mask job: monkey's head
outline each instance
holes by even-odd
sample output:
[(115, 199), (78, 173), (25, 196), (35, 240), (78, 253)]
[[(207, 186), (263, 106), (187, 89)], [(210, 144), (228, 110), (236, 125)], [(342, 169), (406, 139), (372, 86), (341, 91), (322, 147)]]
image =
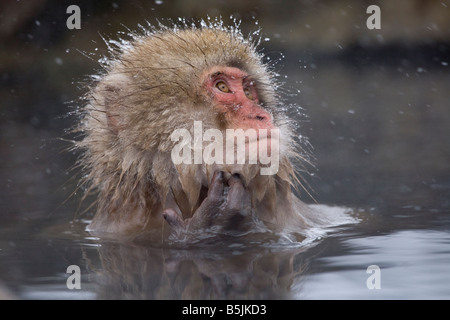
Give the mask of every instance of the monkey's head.
[[(98, 210), (110, 218), (136, 210), (149, 210), (148, 219), (158, 219), (156, 212), (175, 202), (183, 216), (190, 217), (206, 196), (214, 172), (221, 169), (226, 175), (239, 174), (252, 195), (252, 206), (263, 207), (267, 220), (278, 220), (272, 212), (278, 210), (277, 203), (289, 200), (292, 183), (297, 181), (290, 160), (298, 155), (294, 147), (290, 122), (280, 110), (280, 102), (276, 93), (277, 84), (274, 75), (262, 61), (263, 56), (256, 51), (256, 45), (242, 36), (238, 30), (209, 27), (195, 28), (188, 27), (181, 29), (154, 30), (142, 36), (135, 36), (133, 41), (121, 47), (107, 63), (104, 74), (92, 90), (81, 126), (85, 136), (77, 145), (85, 150), (81, 162), (85, 169), (88, 191), (99, 189)], [(275, 164), (260, 161), (261, 149), (266, 150), (268, 156), (278, 154), (275, 171), (261, 175), (261, 170)], [(236, 147), (231, 152), (236, 157), (230, 163), (230, 145)], [(244, 152), (244, 163), (238, 161), (239, 152)], [(260, 154), (250, 162), (251, 154)], [(239, 149), (239, 141), (243, 142), (243, 149)]]

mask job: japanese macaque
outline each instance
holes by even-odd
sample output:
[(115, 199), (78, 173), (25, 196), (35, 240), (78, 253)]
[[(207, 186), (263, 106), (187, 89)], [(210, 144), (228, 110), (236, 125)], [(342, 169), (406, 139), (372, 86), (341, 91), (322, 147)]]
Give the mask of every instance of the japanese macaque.
[[(320, 214), (299, 200), (292, 192), (299, 184), (292, 162), (302, 160), (302, 153), (294, 141), (292, 121), (283, 114), (282, 104), (276, 92), (278, 86), (274, 75), (262, 61), (263, 56), (256, 51), (256, 44), (243, 37), (237, 29), (210, 26), (186, 27), (153, 29), (144, 35), (137, 35), (128, 43), (123, 44), (106, 64), (104, 73), (90, 91), (79, 129), (83, 134), (83, 139), (75, 144), (84, 151), (79, 163), (85, 170), (84, 184), (87, 194), (98, 192), (96, 213), (89, 227), (90, 231), (101, 235), (137, 237), (143, 234), (152, 234), (162, 238), (185, 241), (222, 234), (235, 234), (261, 230), (301, 232), (321, 219)], [(260, 154), (251, 161), (250, 156), (264, 149), (270, 161), (263, 162)], [(241, 162), (227, 158), (230, 154), (238, 156), (237, 149), (245, 153)], [(246, 141), (243, 148), (239, 149), (238, 141)], [(184, 138), (174, 132), (182, 133), (189, 136)]]

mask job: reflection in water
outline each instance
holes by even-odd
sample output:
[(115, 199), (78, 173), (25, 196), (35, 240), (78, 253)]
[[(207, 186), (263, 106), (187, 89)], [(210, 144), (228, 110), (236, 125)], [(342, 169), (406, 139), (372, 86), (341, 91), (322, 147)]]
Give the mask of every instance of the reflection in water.
[[(197, 249), (187, 250), (154, 248), (130, 244), (108, 243), (102, 243), (95, 253), (92, 249), (85, 252), (89, 262), (88, 268), (93, 271), (94, 281), (98, 285), (96, 289), (99, 299), (129, 298), (162, 299), (281, 299), (289, 297), (289, 290), (295, 279), (300, 276), (306, 266), (295, 258), (306, 248), (297, 248), (283, 251), (260, 250), (224, 250), (219, 248), (214, 250), (201, 250)], [(88, 257), (94, 254), (98, 254), (99, 262), (94, 264)]]
[[(160, 248), (141, 243), (107, 241), (92, 237), (84, 231), (87, 221), (79, 221), (55, 226), (51, 220), (39, 224), (31, 220), (32, 233), (25, 223), (22, 230), (13, 234), (0, 234), (0, 296), (29, 299), (371, 299), (450, 298), (450, 292), (448, 288), (450, 255), (449, 218), (448, 211), (441, 210), (421, 211), (401, 209), (387, 212), (359, 212), (360, 223), (330, 228), (326, 236), (297, 244), (280, 243), (265, 245), (258, 243), (222, 241), (220, 245), (207, 245), (188, 248)], [(369, 265), (378, 265), (381, 270), (381, 290), (369, 290), (366, 285), (367, 275), (366, 270)], [(67, 267), (74, 264), (81, 268), (81, 290), (69, 290), (65, 284), (69, 276), (66, 272)], [(24, 230), (28, 230), (28, 236), (23, 238)]]
[[(298, 286), (308, 269), (311, 254), (318, 254), (314, 249), (322, 242), (318, 240), (331, 231), (336, 232), (337, 228), (316, 228), (299, 242), (287, 236), (261, 234), (230, 238), (181, 247), (165, 246), (156, 247), (142, 240), (131, 242), (101, 239), (93, 237), (85, 231), (89, 220), (79, 220), (56, 224), (53, 218), (39, 222), (22, 223), (21, 230), (13, 230), (8, 234), (1, 234), (0, 241), (0, 275), (9, 275), (4, 279), (6, 288), (19, 298), (32, 299), (288, 299), (295, 297), (294, 293), (299, 291)], [(329, 216), (331, 225), (338, 225), (342, 228), (355, 225), (356, 219), (344, 213), (345, 209), (321, 206), (322, 211)], [(70, 265), (78, 265), (81, 270), (81, 290), (69, 290), (65, 284), (70, 275), (65, 272)], [(2, 241), (3, 236), (10, 241)]]
[[(98, 298), (190, 299), (288, 299), (292, 293), (290, 289), (294, 282), (297, 282), (307, 267), (304, 253), (316, 244), (319, 238), (324, 236), (329, 229), (323, 228), (314, 228), (307, 237), (299, 237), (301, 242), (296, 241), (287, 235), (278, 237), (262, 234), (222, 239), (185, 248), (152, 247), (145, 243), (125, 243), (101, 241), (95, 251), (83, 249), (88, 262), (87, 269), (93, 270), (94, 282), (98, 284)], [(327, 227), (356, 223), (356, 219), (347, 214), (348, 209), (323, 206), (316, 206), (323, 219), (327, 218)], [(87, 257), (93, 254), (100, 259), (97, 263)]]

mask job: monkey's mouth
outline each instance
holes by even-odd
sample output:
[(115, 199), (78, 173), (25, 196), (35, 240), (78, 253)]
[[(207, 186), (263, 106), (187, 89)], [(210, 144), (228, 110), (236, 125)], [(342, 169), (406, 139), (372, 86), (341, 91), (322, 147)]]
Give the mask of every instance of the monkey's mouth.
[(246, 137), (245, 141), (241, 136), (241, 144), (235, 142), (240, 140), (227, 140), (221, 152), (221, 156), (213, 159), (208, 157), (204, 158), (203, 167), (203, 186), (209, 186), (213, 175), (217, 171), (223, 171), (228, 179), (230, 175), (239, 174), (247, 184), (258, 175), (272, 175), (278, 172), (280, 156), (280, 149), (279, 140), (273, 135), (258, 135), (260, 136)]
[(245, 146), (245, 151), (249, 156), (249, 157), (257, 155), (257, 163), (262, 164), (260, 163), (266, 164), (266, 157), (272, 157), (274, 153), (279, 153), (279, 141), (277, 137), (272, 136), (271, 132), (268, 131), (267, 135), (257, 135), (257, 136), (247, 140)]

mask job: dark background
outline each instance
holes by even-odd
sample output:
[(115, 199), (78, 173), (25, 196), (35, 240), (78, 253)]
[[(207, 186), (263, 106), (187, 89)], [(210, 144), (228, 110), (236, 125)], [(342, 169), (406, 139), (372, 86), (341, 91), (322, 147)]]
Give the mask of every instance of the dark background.
[[(241, 27), (245, 35), (261, 28), (262, 41), (260, 48), (280, 76), (285, 102), (300, 106), (299, 112), (292, 114), (299, 121), (299, 137), (312, 152), (314, 167), (309, 167), (310, 174), (303, 174), (317, 203), (368, 208), (400, 207), (411, 206), (450, 208), (450, 182), (450, 2), (415, 0), (387, 1), (312, 1), (246, 1), (238, 0), (216, 1), (43, 1), (23, 1), (3, 0), (0, 7), (0, 228), (14, 230), (18, 223), (32, 219), (54, 217), (73, 217), (77, 210), (81, 194), (72, 194), (77, 184), (77, 170), (70, 170), (78, 155), (65, 151), (71, 144), (60, 139), (75, 139), (68, 131), (77, 121), (76, 109), (78, 97), (86, 92), (83, 82), (101, 69), (97, 61), (107, 50), (102, 38), (116, 38), (119, 32), (136, 29), (147, 21), (153, 24), (183, 17), (195, 19), (221, 16), (226, 24), (233, 23), (229, 16), (242, 20)], [(366, 7), (375, 3), (381, 7), (381, 30), (368, 30), (366, 26)], [(81, 8), (81, 30), (69, 30), (66, 26), (66, 8), (73, 3)], [(314, 202), (307, 194), (301, 194), (303, 201)]]

